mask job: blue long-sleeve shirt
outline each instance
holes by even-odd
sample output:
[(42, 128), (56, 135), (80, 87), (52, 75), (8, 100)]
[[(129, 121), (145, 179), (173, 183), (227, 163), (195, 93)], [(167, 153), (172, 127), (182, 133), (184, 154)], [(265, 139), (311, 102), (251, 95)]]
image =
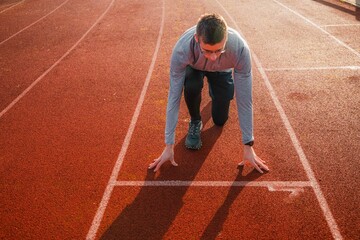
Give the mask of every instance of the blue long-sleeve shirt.
[(242, 134), (242, 142), (246, 143), (253, 140), (253, 119), (252, 96), (252, 83), (251, 60), (249, 47), (245, 41), (236, 30), (228, 27), (228, 38), (225, 47), (225, 52), (220, 55), (215, 61), (211, 61), (204, 57), (201, 51), (199, 44), (195, 40), (194, 35), (196, 31), (196, 25), (186, 31), (179, 39), (174, 48), (172, 53), (170, 67), (170, 86), (168, 98), (166, 118), (165, 139), (166, 144), (175, 144), (175, 131), (178, 120), (180, 102), (185, 79), (186, 67), (189, 66), (197, 70), (214, 72), (223, 71), (231, 72), (233, 70), (235, 93), (239, 121)]

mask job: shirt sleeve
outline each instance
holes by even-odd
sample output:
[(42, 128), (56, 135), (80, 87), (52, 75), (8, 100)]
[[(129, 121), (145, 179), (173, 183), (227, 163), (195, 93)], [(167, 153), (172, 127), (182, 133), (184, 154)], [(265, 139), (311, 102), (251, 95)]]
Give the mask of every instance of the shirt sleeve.
[(235, 87), (236, 101), (238, 112), (238, 117), (242, 134), (242, 141), (244, 144), (253, 140), (254, 140), (253, 129), (253, 115), (252, 92), (252, 76), (251, 57), (249, 48), (246, 44), (241, 48), (239, 48), (237, 56), (238, 56), (234, 70), (234, 81)]
[(181, 97), (185, 78), (187, 62), (187, 54), (185, 54), (183, 48), (182, 50), (181, 42), (178, 42), (175, 46), (171, 56), (170, 69), (170, 86), (168, 94), (168, 100), (166, 114), (165, 140), (165, 144), (175, 144), (175, 131), (178, 120), (179, 110)]

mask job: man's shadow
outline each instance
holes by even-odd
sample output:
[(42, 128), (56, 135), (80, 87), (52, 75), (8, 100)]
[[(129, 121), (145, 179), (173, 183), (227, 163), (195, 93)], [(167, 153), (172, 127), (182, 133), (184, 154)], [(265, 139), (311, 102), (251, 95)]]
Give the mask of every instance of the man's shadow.
[[(124, 209), (100, 238), (104, 240), (113, 239), (163, 239), (179, 212), (183, 206), (183, 198), (190, 186), (165, 186), (159, 187), (143, 186), (140, 190), (134, 201)], [(145, 181), (160, 181), (175, 180), (190, 181), (194, 180), (196, 176), (215, 143), (221, 134), (222, 127), (213, 126), (202, 132), (203, 147), (198, 151), (193, 151), (186, 149), (184, 145), (185, 137), (175, 146), (175, 158), (180, 167), (172, 167), (170, 163), (163, 164), (158, 177), (152, 170), (148, 170)], [(211, 101), (202, 109), (202, 119), (204, 127), (211, 117)], [(230, 203), (234, 197), (242, 190), (240, 186), (235, 188), (231, 188), (228, 197), (230, 201), (225, 201)], [(216, 230), (212, 223), (208, 227), (207, 235), (215, 234)], [(222, 216), (215, 218), (211, 222), (222, 222)], [(123, 194), (126, 194), (127, 187), (123, 187)], [(229, 208), (228, 204), (225, 204), (221, 209)], [(221, 210), (219, 213), (222, 214), (223, 210)]]
[(238, 166), (239, 172), (233, 184), (230, 188), (225, 200), (212, 219), (203, 233), (200, 239), (207, 240), (212, 239), (216, 239), (221, 232), (228, 215), (231, 207), (233, 203), (241, 192), (245, 187), (243, 186), (236, 186), (235, 182), (240, 181), (254, 181), (262, 175), (255, 169), (246, 175), (242, 176), (243, 166)]

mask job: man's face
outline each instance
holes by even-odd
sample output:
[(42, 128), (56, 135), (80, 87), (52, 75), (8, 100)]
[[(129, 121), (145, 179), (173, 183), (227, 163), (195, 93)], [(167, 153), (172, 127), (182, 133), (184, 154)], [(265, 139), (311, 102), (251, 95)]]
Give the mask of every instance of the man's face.
[(208, 59), (212, 61), (215, 61), (221, 54), (225, 52), (225, 47), (227, 39), (226, 37), (220, 42), (213, 45), (203, 43), (203, 41), (195, 35), (195, 38), (198, 43), (199, 43), (202, 54)]

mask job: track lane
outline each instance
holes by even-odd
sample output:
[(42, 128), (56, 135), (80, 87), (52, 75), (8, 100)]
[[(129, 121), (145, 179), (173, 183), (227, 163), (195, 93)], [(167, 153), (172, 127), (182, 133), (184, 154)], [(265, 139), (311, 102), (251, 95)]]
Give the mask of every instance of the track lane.
[[(290, 120), (297, 131), (299, 139), (303, 146), (319, 182), (326, 196), (330, 207), (344, 235), (351, 239), (356, 239), (359, 222), (358, 217), (360, 213), (357, 207), (357, 200), (360, 196), (358, 191), (349, 191), (345, 189), (355, 189), (359, 183), (356, 157), (360, 152), (359, 143), (360, 139), (359, 118), (360, 95), (356, 90), (359, 86), (358, 82), (360, 74), (360, 70), (334, 70), (330, 71), (320, 70), (306, 73), (297, 71), (291, 72), (272, 72), (268, 74), (278, 92), (279, 98), (287, 109)], [(305, 125), (307, 131), (303, 130)], [(316, 81), (313, 80), (316, 75)]]
[(161, 19), (160, 28), (154, 52), (149, 69), (147, 73), (145, 81), (143, 86), (133, 115), (120, 152), (111, 174), (110, 178), (106, 187), (102, 198), (93, 220), (90, 228), (86, 237), (86, 239), (95, 239), (97, 232), (103, 218), (104, 213), (110, 200), (112, 193), (116, 183), (117, 178), (129, 145), (141, 110), (150, 81), (155, 64), (158, 54), (163, 33), (163, 29), (165, 20), (164, 18), (165, 14), (165, 4), (162, 0), (161, 15)]

